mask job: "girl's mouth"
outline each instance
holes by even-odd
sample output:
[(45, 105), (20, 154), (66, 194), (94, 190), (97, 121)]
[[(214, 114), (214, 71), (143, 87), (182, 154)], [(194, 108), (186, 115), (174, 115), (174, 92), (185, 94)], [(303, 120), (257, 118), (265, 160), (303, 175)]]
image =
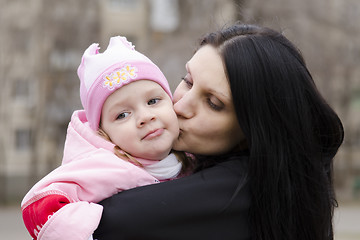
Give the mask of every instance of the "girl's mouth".
[(143, 140), (149, 140), (153, 139), (162, 135), (164, 131), (164, 129), (160, 128), (162, 129), (156, 129), (147, 133), (142, 139)]

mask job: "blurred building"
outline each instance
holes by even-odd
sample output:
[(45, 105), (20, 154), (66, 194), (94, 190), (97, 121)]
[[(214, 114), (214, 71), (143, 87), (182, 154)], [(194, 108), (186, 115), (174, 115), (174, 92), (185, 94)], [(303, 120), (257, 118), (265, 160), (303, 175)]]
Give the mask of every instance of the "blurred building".
[[(1, 23), (1, 59), (0, 63), (1, 79), (1, 96), (0, 113), (2, 137), (0, 141), (0, 179), (1, 202), (6, 202), (17, 199), (26, 192), (34, 181), (54, 167), (52, 161), (59, 158), (62, 144), (59, 140), (59, 128), (63, 131), (72, 108), (78, 101), (78, 94), (74, 88), (76, 84), (76, 71), (82, 47), (98, 35), (99, 15), (94, 6), (98, 6), (97, 1), (89, 0), (70, 1), (42, 0), (28, 1), (24, 0), (6, 1), (2, 0), (0, 13)], [(62, 133), (60, 139), (65, 139)]]
[(149, 1), (145, 1), (137, 0), (134, 1), (130, 0), (102, 0), (99, 6), (100, 20), (99, 18), (100, 30), (99, 35), (100, 39), (100, 43), (105, 49), (111, 36), (115, 36), (120, 34), (127, 37), (127, 39), (135, 44), (137, 48), (140, 47), (144, 49), (146, 45), (146, 41), (149, 31), (147, 22), (149, 21)]
[[(188, 42), (193, 41), (200, 25), (187, 29), (188, 34), (179, 31), (180, 15), (180, 5), (178, 0), (80, 0), (76, 1), (64, 0), (60, 1), (54, 0), (0, 0), (0, 32), (0, 77), (1, 81), (0, 96), (0, 116), (2, 136), (0, 140), (0, 203), (12, 202), (21, 199), (31, 186), (43, 176), (61, 164), (61, 160), (67, 125), (73, 110), (81, 108), (79, 97), (79, 82), (76, 72), (83, 52), (92, 42), (99, 42), (102, 50), (106, 49), (110, 36), (123, 35), (134, 44), (138, 50), (147, 54), (168, 73), (170, 84), (173, 88), (180, 79), (179, 66), (181, 70), (193, 50), (193, 46)], [(183, 1), (183, 8), (194, 6), (198, 10), (207, 5), (214, 6), (222, 1), (211, 0), (194, 4), (189, 1)], [(189, 15), (189, 19), (197, 18), (197, 12)], [(225, 14), (232, 18), (232, 14), (225, 9)], [(171, 54), (167, 54), (167, 50), (176, 50)], [(178, 75), (176, 81), (172, 81), (174, 75)], [(189, 39), (179, 44), (180, 40)]]

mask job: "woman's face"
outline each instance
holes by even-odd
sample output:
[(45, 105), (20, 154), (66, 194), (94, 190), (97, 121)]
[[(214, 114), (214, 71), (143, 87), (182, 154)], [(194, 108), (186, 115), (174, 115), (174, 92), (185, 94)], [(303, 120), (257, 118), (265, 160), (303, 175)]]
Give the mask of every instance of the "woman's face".
[(231, 93), (224, 69), (222, 60), (216, 49), (210, 45), (206, 45), (199, 49), (196, 53), (186, 65), (187, 74), (174, 92), (174, 109), (178, 116), (180, 131), (180, 135), (173, 147), (176, 150), (205, 155), (216, 155), (229, 152), (239, 145), (245, 138), (243, 133), (238, 123), (234, 109)]

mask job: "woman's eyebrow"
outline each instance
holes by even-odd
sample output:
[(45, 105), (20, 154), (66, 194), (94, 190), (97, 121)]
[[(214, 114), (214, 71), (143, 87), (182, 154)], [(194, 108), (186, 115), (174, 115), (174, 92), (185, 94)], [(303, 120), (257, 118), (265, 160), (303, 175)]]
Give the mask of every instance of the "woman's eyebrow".
[(185, 65), (185, 67), (188, 73), (191, 75), (191, 71), (189, 66), (189, 62), (188, 61)]
[[(224, 93), (217, 91), (216, 89), (208, 88), (208, 92), (209, 92), (215, 95), (219, 95), (223, 97), (226, 101), (231, 102), (231, 96), (228, 95)], [(192, 73), (191, 75), (191, 70), (189, 64), (189, 63), (188, 61), (185, 65), (185, 67), (187, 71), (190, 75), (191, 77)]]
[(215, 96), (221, 96), (225, 101), (230, 102), (231, 102), (231, 97), (228, 95), (222, 92), (218, 91), (215, 89), (208, 89), (210, 90), (207, 90)]

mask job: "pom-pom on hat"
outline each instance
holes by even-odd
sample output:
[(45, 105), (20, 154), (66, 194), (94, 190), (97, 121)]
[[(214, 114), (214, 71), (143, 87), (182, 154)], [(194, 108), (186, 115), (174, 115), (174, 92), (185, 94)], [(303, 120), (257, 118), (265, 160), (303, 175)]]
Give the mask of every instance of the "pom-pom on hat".
[(124, 37), (119, 36), (111, 38), (108, 47), (103, 53), (99, 53), (99, 44), (95, 43), (89, 46), (85, 51), (83, 55), (82, 60), (77, 72), (80, 80), (80, 96), (82, 104), (85, 110), (90, 127), (94, 130), (98, 130), (103, 105), (108, 96), (123, 86), (132, 82), (139, 80), (150, 80), (159, 84), (172, 99), (172, 95), (169, 85), (165, 77), (159, 68), (146, 56), (135, 50), (134, 46)]

